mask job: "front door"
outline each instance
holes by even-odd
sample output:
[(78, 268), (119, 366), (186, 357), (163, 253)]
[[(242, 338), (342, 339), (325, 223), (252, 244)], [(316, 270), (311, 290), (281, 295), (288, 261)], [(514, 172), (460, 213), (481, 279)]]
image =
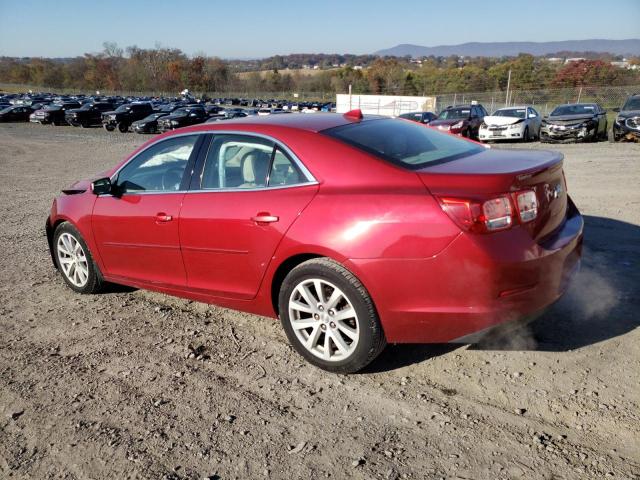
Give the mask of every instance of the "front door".
[(180, 217), (180, 237), (189, 288), (215, 296), (249, 299), (256, 295), (267, 267), (280, 241), (289, 227), (318, 191), (314, 180), (293, 156), (269, 140), (248, 135), (222, 134), (213, 137), (206, 156), (198, 189), (185, 194)]
[(107, 275), (169, 286), (185, 286), (186, 276), (181, 254), (178, 229), (180, 210), (185, 190), (189, 180), (196, 151), (196, 144), (201, 135), (187, 135), (174, 137), (155, 143), (137, 155), (122, 168), (114, 181), (114, 194), (98, 196), (94, 206), (92, 224), (95, 239)]

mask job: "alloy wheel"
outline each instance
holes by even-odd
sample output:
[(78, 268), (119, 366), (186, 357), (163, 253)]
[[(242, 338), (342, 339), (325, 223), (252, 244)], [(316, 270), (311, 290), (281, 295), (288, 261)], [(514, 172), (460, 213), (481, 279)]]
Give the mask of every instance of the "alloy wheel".
[(320, 278), (310, 278), (302, 281), (296, 285), (291, 294), (289, 301), (289, 320), (296, 336), (304, 348), (317, 357), (330, 362), (336, 362), (345, 360), (354, 352), (357, 346), (360, 332), (358, 318), (356, 311), (346, 294), (332, 283)]
[(60, 235), (57, 242), (57, 255), (59, 263), (66, 278), (76, 287), (81, 288), (86, 285), (89, 277), (89, 266), (85, 251), (79, 241), (71, 234), (65, 232)]

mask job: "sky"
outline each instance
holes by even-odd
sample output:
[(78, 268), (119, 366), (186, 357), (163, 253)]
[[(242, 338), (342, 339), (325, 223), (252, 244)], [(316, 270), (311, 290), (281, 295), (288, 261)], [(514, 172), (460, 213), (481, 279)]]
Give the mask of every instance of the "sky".
[(0, 0), (0, 55), (15, 56), (68, 57), (102, 50), (103, 41), (115, 42), (122, 47), (134, 45), (148, 49), (159, 43), (165, 47), (179, 48), (188, 54), (203, 53), (224, 58), (260, 58), (277, 54), (300, 53), (371, 53), (403, 43), (431, 46), (476, 42), (577, 40), (598, 38), (615, 39), (640, 38), (640, 0), (614, 0), (608, 8), (608, 0), (452, 0), (323, 0), (108, 0)]

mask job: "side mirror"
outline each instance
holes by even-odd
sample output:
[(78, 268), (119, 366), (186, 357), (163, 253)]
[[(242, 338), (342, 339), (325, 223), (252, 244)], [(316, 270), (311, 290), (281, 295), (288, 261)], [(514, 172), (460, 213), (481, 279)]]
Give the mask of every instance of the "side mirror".
[(621, 109), (618, 107), (614, 108), (610, 111), (617, 113), (619, 113)]
[(110, 178), (107, 177), (96, 180), (91, 183), (91, 191), (96, 195), (104, 195), (112, 193), (113, 187)]
[(532, 113), (531, 115), (530, 113), (528, 118), (537, 118), (537, 115)]

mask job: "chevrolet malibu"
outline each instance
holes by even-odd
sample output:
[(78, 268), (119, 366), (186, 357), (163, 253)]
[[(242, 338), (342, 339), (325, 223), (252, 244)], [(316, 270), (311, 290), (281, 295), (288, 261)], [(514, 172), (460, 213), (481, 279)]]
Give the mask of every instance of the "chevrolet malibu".
[(388, 343), (465, 342), (512, 320), (534, 317), (561, 297), (580, 262), (583, 220), (567, 193), (561, 154), (539, 151), (496, 151), (408, 120), (366, 116), (354, 110), (346, 114), (276, 115), (238, 119), (184, 128), (153, 138), (108, 172), (72, 185), (54, 200), (45, 228), (52, 257), (66, 284), (77, 293), (97, 293), (109, 282), (143, 288), (279, 319), (290, 342), (307, 361), (326, 370), (343, 373), (359, 371), (373, 360)]

